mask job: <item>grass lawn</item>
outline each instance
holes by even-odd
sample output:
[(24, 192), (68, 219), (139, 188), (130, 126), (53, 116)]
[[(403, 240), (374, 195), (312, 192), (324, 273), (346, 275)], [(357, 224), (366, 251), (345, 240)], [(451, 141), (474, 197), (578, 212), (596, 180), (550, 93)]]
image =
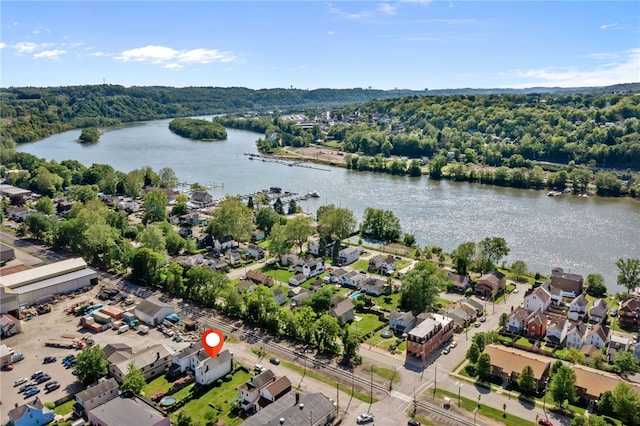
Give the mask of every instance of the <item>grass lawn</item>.
[(159, 392), (166, 393), (171, 386), (172, 382), (168, 382), (165, 375), (161, 375), (145, 385), (142, 390), (141, 394), (149, 398)]
[(290, 278), (295, 275), (295, 271), (288, 271), (288, 269), (282, 269), (272, 266), (266, 266), (260, 269), (260, 271), (272, 277), (276, 280), (284, 283), (288, 283)]
[(173, 421), (176, 422), (178, 411), (184, 411), (190, 415), (193, 421), (202, 424), (208, 423), (205, 415), (210, 411), (213, 415), (213, 419), (222, 419), (228, 426), (238, 425), (245, 420), (232, 413), (232, 403), (233, 399), (238, 397), (237, 392), (237, 387), (251, 378), (251, 374), (240, 369), (234, 373), (232, 380), (228, 382), (223, 382), (221, 386), (217, 386), (212, 388), (205, 394), (198, 398), (192, 400), (179, 410), (171, 415)]
[(383, 324), (378, 318), (377, 315), (372, 314), (360, 313), (356, 313), (356, 315), (362, 318), (360, 321), (355, 321), (351, 323), (350, 328), (354, 331), (361, 337), (365, 336), (367, 334)]
[(440, 298), (436, 298), (436, 303), (441, 307), (445, 307), (455, 302), (449, 300)]
[(530, 343), (528, 339), (524, 337), (521, 337), (514, 343), (528, 347), (532, 347), (534, 346)]
[[(390, 295), (382, 295), (375, 298), (376, 304), (382, 308), (382, 309), (386, 309), (390, 311), (396, 310), (398, 307), (400, 297), (400, 293), (393, 293)], [(384, 300), (387, 298), (391, 298), (390, 302), (388, 303)]]
[(376, 365), (371, 365), (374, 374), (375, 374), (382, 378), (389, 380), (393, 377), (394, 383), (397, 383), (396, 384), (400, 382), (400, 377), (396, 370), (375, 366)]
[(369, 261), (364, 259), (361, 259), (352, 264), (351, 266), (354, 270), (359, 271), (368, 271)]
[(383, 347), (380, 345), (387, 343), (392, 344), (395, 340), (395, 336), (392, 335), (391, 337), (387, 338), (382, 337), (380, 333), (384, 330), (381, 330), (377, 332), (373, 336), (365, 341), (366, 343), (371, 345), (374, 346), (378, 346)]
[[(481, 402), (480, 405), (479, 413), (484, 416), (509, 426), (535, 426), (535, 423), (512, 415), (507, 412), (506, 417), (503, 417), (503, 409), (490, 407)], [(451, 405), (457, 407), (458, 395), (454, 393), (439, 389), (436, 389), (436, 396), (440, 398), (448, 397), (451, 398)], [(472, 413), (477, 408), (478, 404), (477, 400), (473, 400), (462, 397), (460, 400), (462, 408)]]
[(54, 412), (59, 415), (63, 416), (68, 414), (72, 412), (73, 410), (73, 406), (76, 401), (75, 399), (72, 399), (54, 408)]

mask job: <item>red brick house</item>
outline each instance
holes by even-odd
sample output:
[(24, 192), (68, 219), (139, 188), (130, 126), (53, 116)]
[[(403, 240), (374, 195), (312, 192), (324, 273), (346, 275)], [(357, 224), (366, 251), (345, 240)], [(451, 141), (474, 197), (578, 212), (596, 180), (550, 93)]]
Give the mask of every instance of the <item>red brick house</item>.
[(620, 303), (620, 307), (618, 311), (618, 322), (620, 326), (631, 327), (640, 327), (640, 298), (634, 297)]
[(480, 298), (487, 300), (494, 300), (499, 294), (503, 293), (506, 287), (506, 279), (505, 275), (498, 271), (492, 271), (479, 278), (475, 287), (475, 295)]
[(452, 319), (439, 314), (430, 313), (428, 314), (422, 314), (418, 316), (419, 323), (408, 333), (406, 356), (408, 358), (413, 357), (423, 362), (432, 352), (451, 339), (454, 331), (454, 322)]
[(546, 336), (547, 326), (547, 320), (544, 314), (539, 310), (537, 310), (528, 315), (525, 324), (526, 336), (538, 339), (542, 339)]

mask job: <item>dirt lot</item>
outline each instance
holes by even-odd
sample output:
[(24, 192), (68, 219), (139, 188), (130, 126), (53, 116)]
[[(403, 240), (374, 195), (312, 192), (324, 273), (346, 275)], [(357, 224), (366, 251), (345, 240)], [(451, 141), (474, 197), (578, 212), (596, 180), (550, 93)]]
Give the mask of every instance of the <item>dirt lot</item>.
[[(34, 372), (41, 370), (50, 375), (52, 379), (59, 382), (62, 387), (50, 393), (45, 392), (44, 384), (39, 386), (41, 391), (38, 395), (43, 402), (55, 401), (70, 393), (75, 393), (82, 388), (72, 373), (72, 369), (65, 369), (61, 362), (65, 355), (79, 352), (78, 350), (46, 347), (43, 343), (49, 339), (72, 340), (61, 337), (68, 335), (77, 337), (90, 336), (95, 340), (95, 344), (103, 346), (110, 343), (124, 343), (129, 345), (136, 351), (156, 343), (166, 343), (179, 350), (188, 343), (176, 343), (154, 329), (144, 336), (131, 331), (121, 334), (111, 330), (95, 334), (79, 328), (79, 318), (65, 313), (67, 308), (78, 302), (88, 300), (94, 303), (105, 303), (94, 298), (103, 284), (99, 283), (90, 291), (79, 295), (72, 299), (65, 299), (52, 306), (51, 312), (22, 323), (22, 333), (2, 340), (2, 343), (10, 347), (16, 352), (23, 352), (24, 360), (15, 363), (13, 371), (0, 371), (0, 421), (4, 424), (8, 411), (18, 404), (23, 404), (26, 400), (14, 385), (15, 380), (23, 377), (29, 379)], [(50, 355), (58, 357), (55, 363), (43, 364), (44, 357)]]
[(324, 163), (327, 164), (333, 164), (339, 166), (345, 166), (344, 153), (342, 152), (324, 147), (310, 146), (312, 147), (299, 147), (301, 148), (289, 147), (286, 148), (287, 152), (297, 154), (300, 158)]

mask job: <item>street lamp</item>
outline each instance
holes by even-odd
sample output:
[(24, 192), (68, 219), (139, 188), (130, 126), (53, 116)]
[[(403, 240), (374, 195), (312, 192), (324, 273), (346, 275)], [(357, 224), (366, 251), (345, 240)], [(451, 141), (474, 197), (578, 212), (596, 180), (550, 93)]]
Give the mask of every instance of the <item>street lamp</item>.
[(459, 380), (457, 383), (456, 381), (456, 385), (458, 385), (458, 407), (462, 406), (461, 405), (461, 390), (462, 384)]

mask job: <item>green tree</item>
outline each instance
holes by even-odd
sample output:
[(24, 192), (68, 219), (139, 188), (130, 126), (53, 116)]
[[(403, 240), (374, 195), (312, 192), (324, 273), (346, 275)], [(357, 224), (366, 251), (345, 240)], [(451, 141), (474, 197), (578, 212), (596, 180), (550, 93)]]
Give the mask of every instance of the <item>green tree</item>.
[(230, 235), (237, 241), (245, 242), (250, 240), (251, 232), (254, 228), (253, 217), (253, 211), (244, 204), (239, 197), (233, 197), (227, 196), (211, 214), (210, 222), (207, 228), (207, 232), (216, 237), (222, 237)]
[(624, 351), (617, 351), (613, 358), (613, 363), (616, 373), (625, 378), (636, 373), (640, 371), (640, 366), (636, 357), (632, 353)]
[(603, 275), (597, 273), (593, 273), (588, 275), (586, 279), (586, 285), (588, 294), (597, 298), (601, 298), (605, 296), (607, 291)]
[(132, 257), (131, 266), (131, 276), (133, 280), (148, 285), (155, 285), (158, 279), (161, 268), (165, 265), (165, 259), (163, 255), (148, 248), (142, 247), (136, 251)]
[(346, 364), (350, 364), (355, 360), (357, 356), (360, 343), (358, 338), (349, 327), (344, 327), (343, 330), (342, 335), (343, 357), (342, 362)]
[(85, 385), (95, 383), (100, 378), (107, 374), (107, 362), (105, 358), (103, 349), (98, 344), (93, 346), (88, 346), (81, 350), (77, 357), (77, 362), (74, 368), (78, 372), (77, 376)]
[(373, 208), (369, 207), (365, 209), (363, 221), (361, 225), (361, 231), (364, 236), (387, 242), (388, 241), (394, 242), (399, 240), (402, 233), (401, 226), (399, 220), (392, 211)]
[(314, 341), (320, 351), (329, 350), (335, 353), (336, 347), (336, 340), (340, 333), (341, 328), (337, 318), (333, 317), (326, 313), (323, 313), (316, 321)]
[(572, 347), (567, 350), (565, 357), (566, 360), (574, 364), (584, 364), (585, 360), (585, 356), (583, 352), (582, 352), (578, 349), (574, 347)]
[(285, 226), (277, 223), (273, 227), (271, 233), (268, 244), (268, 248), (271, 255), (279, 259), (281, 258), (281, 256), (289, 252), (292, 246), (291, 240), (287, 234)]
[(184, 411), (180, 411), (177, 416), (176, 426), (194, 426), (194, 423), (190, 415), (188, 414)]
[(341, 241), (348, 237), (356, 228), (357, 222), (351, 210), (344, 208), (337, 208), (333, 205), (322, 206), (318, 209), (317, 214), (321, 235), (324, 239), (330, 238), (334, 240), (333, 260), (336, 261), (338, 257), (338, 253), (341, 245)]
[(98, 141), (101, 135), (101, 133), (97, 128), (93, 127), (89, 127), (89, 128), (82, 129), (81, 133), (79, 137), (79, 141), (83, 143), (94, 143)]
[(554, 402), (560, 407), (567, 402), (570, 404), (574, 403), (576, 399), (576, 391), (575, 387), (576, 379), (576, 375), (571, 367), (563, 364), (558, 368), (556, 372), (552, 377), (549, 386), (549, 391)]
[(460, 244), (451, 254), (453, 263), (456, 271), (459, 275), (467, 275), (468, 270), (471, 263), (476, 250), (476, 244), (473, 242), (466, 242)]
[(302, 248), (309, 236), (313, 234), (314, 230), (311, 217), (298, 215), (288, 219), (284, 227), (284, 231), (287, 237), (287, 240), (294, 242), (299, 246), (300, 253), (302, 253)]
[(441, 290), (446, 287), (447, 278), (442, 271), (438, 270), (435, 265), (429, 262), (422, 261), (412, 270), (403, 275), (401, 279), (400, 299), (399, 302), (400, 308), (406, 311), (411, 311), (416, 315), (434, 307), (437, 296)]
[(525, 262), (521, 260), (515, 260), (511, 266), (511, 272), (515, 273), (515, 278), (518, 282), (522, 276), (522, 275), (526, 274), (527, 270), (527, 266)]
[(29, 233), (32, 237), (45, 243), (46, 244), (52, 244), (56, 238), (58, 226), (57, 220), (52, 217), (41, 214), (33, 214), (26, 217), (24, 224)]
[(39, 199), (35, 204), (35, 209), (40, 212), (46, 215), (50, 215), (54, 213), (55, 211), (55, 205), (52, 200), (48, 197), (44, 196)]
[(532, 366), (526, 365), (523, 369), (521, 374), (518, 378), (517, 382), (520, 389), (525, 393), (532, 393), (536, 388), (534, 372)]
[(151, 223), (166, 220), (167, 214), (168, 197), (164, 191), (160, 189), (154, 189), (146, 194), (144, 198), (144, 209), (143, 224)]
[(476, 370), (478, 375), (481, 380), (486, 380), (490, 377), (491, 373), (491, 362), (490, 355), (486, 353), (481, 353), (478, 358), (476, 365)]
[(472, 343), (467, 351), (466, 356), (466, 357), (470, 362), (474, 364), (477, 362), (481, 352), (479, 347), (477, 343), (473, 342)]
[(124, 188), (125, 194), (131, 197), (137, 197), (141, 195), (142, 189), (144, 185), (144, 173), (140, 170), (133, 170), (127, 174), (124, 179)]
[(503, 257), (508, 255), (510, 251), (505, 240), (500, 237), (487, 237), (478, 243), (478, 252), (477, 250), (478, 258), (477, 262), (481, 272), (485, 273), (495, 269), (497, 264)]
[(576, 168), (569, 174), (573, 184), (573, 190), (576, 192), (581, 193), (586, 191), (591, 180), (592, 176), (592, 171), (582, 168)]
[(186, 242), (184, 238), (180, 236), (178, 232), (171, 230), (165, 235), (165, 242), (167, 253), (171, 256), (175, 256), (179, 255), (181, 251), (185, 248)]
[(146, 382), (144, 374), (140, 368), (136, 367), (134, 363), (129, 363), (128, 370), (126, 374), (123, 379), (122, 385), (120, 387), (121, 392), (131, 392), (135, 394), (140, 394), (141, 390), (145, 386)]
[(165, 253), (166, 249), (166, 241), (162, 231), (160, 228), (154, 225), (149, 225), (141, 232), (137, 236), (137, 241), (141, 243), (145, 247), (150, 249), (158, 253)]
[(308, 303), (307, 304), (312, 307), (312, 308), (316, 314), (320, 315), (330, 310), (332, 303), (333, 292), (331, 288), (328, 287), (324, 287), (313, 294), (311, 298), (307, 299)]
[(96, 199), (99, 189), (97, 185), (73, 185), (67, 189), (66, 195), (68, 199), (73, 200), (79, 201), (83, 203), (86, 203), (92, 199)]
[(289, 202), (287, 213), (288, 215), (292, 215), (296, 213), (297, 213), (298, 206), (297, 205), (294, 199), (291, 199)]
[(265, 207), (261, 207), (258, 212), (255, 220), (257, 228), (263, 230), (267, 234), (269, 234), (276, 223), (279, 223), (282, 216), (276, 213), (276, 212), (270, 205)]
[(579, 416), (575, 416), (571, 421), (570, 426), (609, 426), (609, 424), (604, 417), (599, 416), (591, 413), (588, 417)]
[(158, 173), (159, 185), (162, 188), (167, 189), (171, 189), (175, 188), (178, 184), (178, 179), (175, 173), (170, 167), (165, 167), (160, 169)]
[(283, 215), (285, 214), (283, 204), (281, 199), (279, 198), (278, 197), (274, 203), (273, 208), (277, 214), (278, 213), (279, 215)]
[(632, 426), (636, 426), (640, 425), (640, 395), (627, 383), (621, 380), (611, 393), (612, 408), (616, 418), (620, 420), (625, 425)]
[(500, 315), (499, 321), (499, 325), (500, 327), (504, 327), (507, 324), (508, 320), (508, 314), (504, 312)]
[(625, 259), (618, 259), (616, 262), (619, 272), (617, 279), (617, 284), (627, 289), (628, 293), (640, 286), (640, 259), (636, 258), (629, 258)]

